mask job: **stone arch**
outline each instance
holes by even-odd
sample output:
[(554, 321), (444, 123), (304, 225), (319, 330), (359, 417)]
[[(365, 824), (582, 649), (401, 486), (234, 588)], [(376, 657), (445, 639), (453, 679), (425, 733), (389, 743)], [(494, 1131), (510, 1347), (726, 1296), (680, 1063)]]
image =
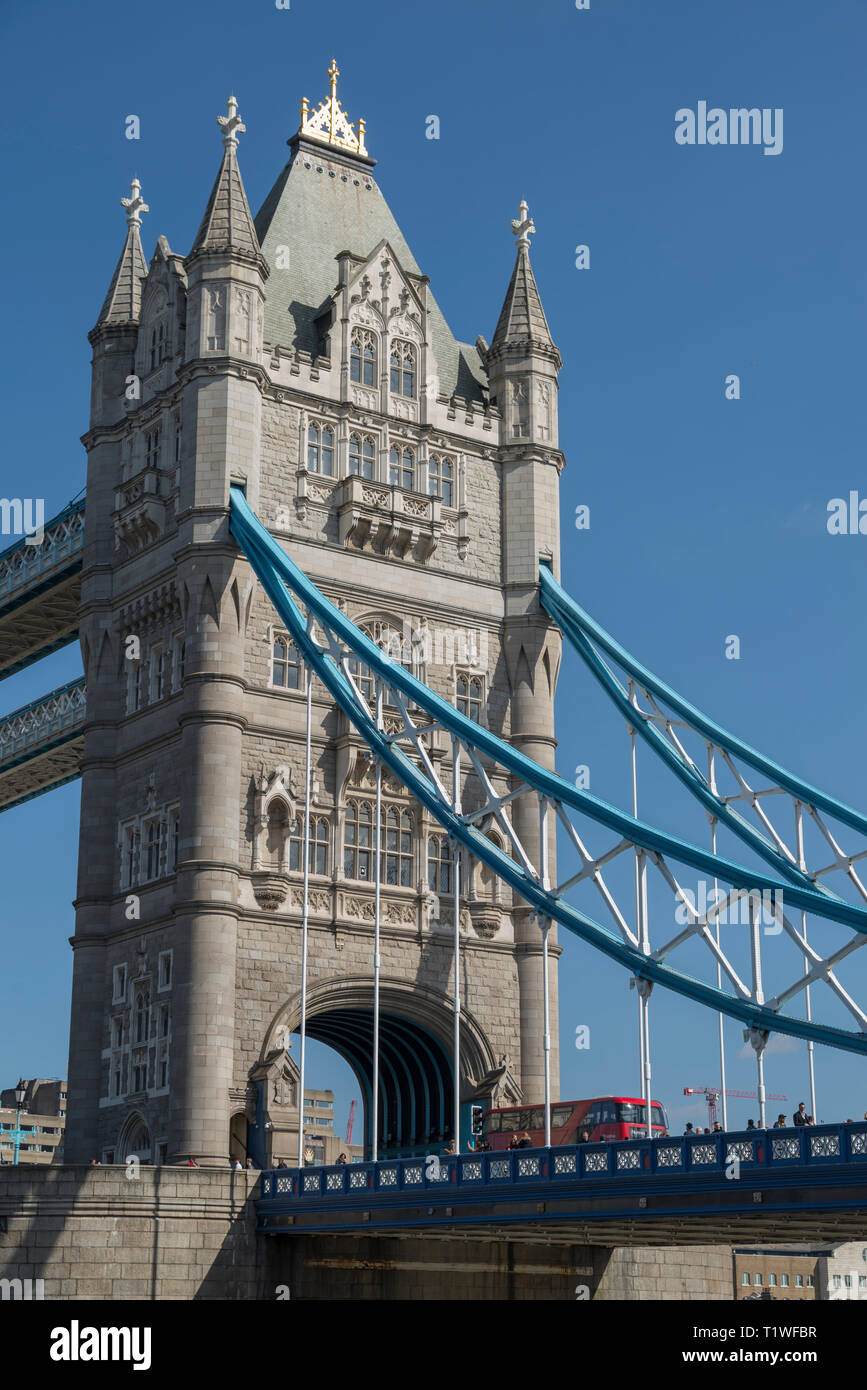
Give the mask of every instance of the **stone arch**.
[[(453, 1069), (453, 1012), (450, 997), (442, 991), (387, 977), (380, 984), (380, 1031), (379, 1148), (381, 1154), (422, 1152), (453, 1137), (454, 1080)], [(308, 988), (307, 1035), (330, 1046), (347, 1061), (359, 1084), (363, 1096), (365, 1145), (371, 1144), (372, 1098), (373, 981), (368, 977), (347, 977), (313, 984)], [(461, 1011), (461, 1097), (471, 1094), (479, 1080), (495, 1066), (495, 1053), (479, 1023), (467, 1009)], [(266, 1030), (260, 1062), (276, 1048), (279, 1028), (296, 1031), (300, 1025), (300, 990), (279, 1008)]]
[(149, 1163), (152, 1159), (152, 1141), (149, 1129), (142, 1116), (137, 1112), (132, 1112), (126, 1119), (121, 1129), (118, 1139), (117, 1150), (119, 1161), (124, 1162), (129, 1157), (135, 1156), (144, 1163)]

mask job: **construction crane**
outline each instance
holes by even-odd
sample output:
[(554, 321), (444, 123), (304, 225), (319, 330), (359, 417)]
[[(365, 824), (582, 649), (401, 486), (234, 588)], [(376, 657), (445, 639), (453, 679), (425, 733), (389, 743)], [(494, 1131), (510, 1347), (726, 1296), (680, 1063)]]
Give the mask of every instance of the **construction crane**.
[[(686, 1087), (682, 1090), (684, 1095), (692, 1095), (701, 1094), (705, 1095), (707, 1103), (709, 1124), (711, 1128), (718, 1118), (717, 1109), (717, 1103), (722, 1093), (722, 1088), (717, 1086), (711, 1087)], [(758, 1099), (757, 1092), (725, 1089), (726, 1097)], [(767, 1092), (765, 1099), (786, 1101), (787, 1096), (780, 1094)]]
[(357, 1100), (353, 1099), (351, 1103), (348, 1121), (345, 1138), (345, 1142), (347, 1146), (351, 1146), (355, 1109)]

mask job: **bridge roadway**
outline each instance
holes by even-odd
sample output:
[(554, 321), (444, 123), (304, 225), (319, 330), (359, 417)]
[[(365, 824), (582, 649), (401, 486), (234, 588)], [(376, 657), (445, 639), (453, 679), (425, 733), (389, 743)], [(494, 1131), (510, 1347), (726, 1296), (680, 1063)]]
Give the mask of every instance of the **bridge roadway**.
[(439, 1158), (439, 1171), (430, 1159), (413, 1158), (329, 1167), (272, 1170), (264, 1173), (257, 1207), (258, 1231), (263, 1234), (339, 1234), (478, 1239), (540, 1239), (550, 1243), (607, 1246), (715, 1244), (774, 1239), (788, 1242), (863, 1239), (867, 1234), (867, 1122), (797, 1128), (473, 1154)]
[(0, 680), (75, 640), (78, 634), (78, 609), (80, 598), (85, 502), (82, 498), (45, 524), (43, 541), (38, 545), (29, 545), (25, 537), (0, 554)]
[(84, 741), (85, 679), (81, 677), (0, 719), (0, 811), (8, 809), (78, 777)]

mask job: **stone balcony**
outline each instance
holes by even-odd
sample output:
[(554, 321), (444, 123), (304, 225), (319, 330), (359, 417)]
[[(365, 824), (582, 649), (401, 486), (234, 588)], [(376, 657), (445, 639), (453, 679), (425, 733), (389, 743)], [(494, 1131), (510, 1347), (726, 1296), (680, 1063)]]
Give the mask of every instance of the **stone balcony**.
[(130, 554), (137, 553), (159, 538), (165, 531), (169, 504), (166, 494), (172, 476), (151, 466), (141, 471), (118, 489), (115, 498), (114, 526), (117, 545)]
[(413, 558), (424, 564), (433, 554), (446, 527), (441, 500), (418, 493), (405, 492), (396, 486), (380, 484), (352, 475), (342, 481), (336, 496), (340, 544), (345, 546), (402, 559)]

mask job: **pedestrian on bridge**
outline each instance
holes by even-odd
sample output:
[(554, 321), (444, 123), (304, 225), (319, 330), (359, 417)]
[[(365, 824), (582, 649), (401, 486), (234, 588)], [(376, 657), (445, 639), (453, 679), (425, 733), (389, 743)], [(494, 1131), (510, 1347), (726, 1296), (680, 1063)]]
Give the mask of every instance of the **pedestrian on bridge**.
[(798, 1109), (793, 1116), (793, 1124), (796, 1126), (802, 1126), (808, 1122), (805, 1107), (805, 1102), (801, 1101), (799, 1104)]

